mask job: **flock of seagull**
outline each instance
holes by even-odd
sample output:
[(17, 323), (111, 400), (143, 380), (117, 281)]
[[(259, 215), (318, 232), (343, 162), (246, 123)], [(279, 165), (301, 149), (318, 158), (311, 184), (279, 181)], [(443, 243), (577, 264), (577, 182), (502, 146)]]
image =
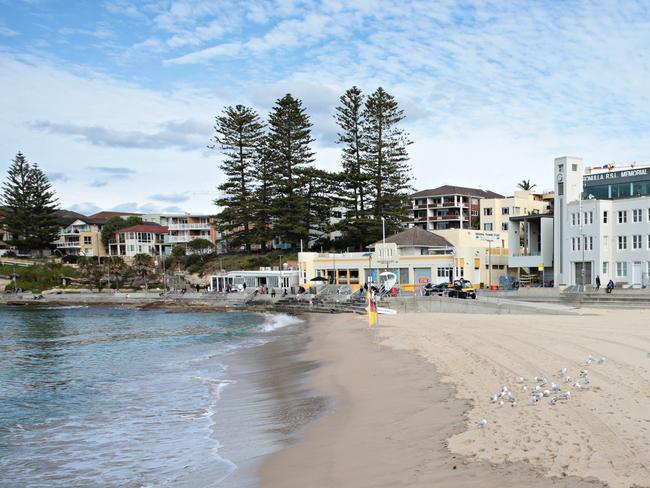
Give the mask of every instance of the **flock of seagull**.
[[(569, 388), (573, 388), (578, 392), (590, 386), (589, 370), (583, 368), (575, 377), (567, 376), (567, 367), (562, 367), (555, 375), (557, 383), (551, 381), (544, 375), (535, 376), (533, 386), (529, 387), (523, 384), (527, 382), (527, 379), (523, 377), (518, 378), (519, 388), (519, 392), (523, 395), (530, 395), (530, 400), (533, 406), (539, 405), (543, 399), (548, 398), (549, 405), (555, 405), (561, 401), (569, 401), (573, 394)], [(507, 403), (513, 408), (517, 407), (518, 403), (517, 398), (507, 386), (503, 386), (499, 392), (490, 396), (490, 401), (500, 409)], [(601, 365), (606, 362), (606, 357), (595, 358), (590, 354), (585, 362), (586, 366), (596, 363)], [(476, 423), (480, 429), (487, 426), (488, 420), (482, 419)], [(567, 385), (565, 390), (560, 384)], [(650, 358), (650, 351), (648, 354)]]

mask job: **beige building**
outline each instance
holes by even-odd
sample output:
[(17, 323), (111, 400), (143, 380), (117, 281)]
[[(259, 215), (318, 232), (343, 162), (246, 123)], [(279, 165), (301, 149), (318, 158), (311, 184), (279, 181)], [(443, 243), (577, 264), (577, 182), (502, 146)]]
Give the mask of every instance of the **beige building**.
[(477, 287), (481, 284), (487, 286), (490, 279), (492, 283), (498, 283), (498, 277), (507, 273), (507, 252), (504, 233), (490, 233), (473, 230), (450, 229), (433, 233), (417, 227), (413, 227), (407, 230), (386, 238), (385, 246), (381, 241), (369, 246), (369, 252), (330, 253), (303, 252), (298, 255), (300, 274), (300, 284), (307, 286), (314, 285), (313, 278), (320, 277), (331, 283), (350, 285), (353, 289), (357, 289), (367, 282), (378, 282), (379, 274), (387, 270), (395, 273), (401, 289), (407, 291), (415, 291), (427, 283), (443, 283), (462, 277), (469, 280)]
[(497, 198), (488, 198), (481, 200), (480, 225), (480, 230), (487, 232), (503, 232), (506, 237), (506, 248), (507, 246), (507, 237), (510, 217), (522, 216), (536, 214), (543, 214), (549, 212), (550, 206), (548, 199), (544, 199), (544, 195), (521, 190), (523, 191), (515, 191), (513, 195), (509, 197)]

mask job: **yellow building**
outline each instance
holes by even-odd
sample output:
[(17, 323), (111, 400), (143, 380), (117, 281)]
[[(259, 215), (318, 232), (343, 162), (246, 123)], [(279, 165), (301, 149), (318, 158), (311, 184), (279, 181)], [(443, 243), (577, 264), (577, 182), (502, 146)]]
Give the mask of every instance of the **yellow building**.
[(507, 236), (510, 217), (523, 216), (533, 214), (543, 214), (549, 211), (549, 201), (541, 194), (532, 193), (528, 191), (515, 191), (513, 196), (500, 198), (487, 198), (481, 200), (480, 225), (480, 230), (488, 232), (504, 232), (506, 236), (506, 248), (507, 246)]
[(394, 272), (402, 290), (411, 291), (429, 283), (443, 283), (462, 277), (469, 280), (476, 286), (482, 284), (487, 285), (489, 277), (492, 276), (492, 283), (497, 283), (500, 275), (507, 273), (507, 249), (504, 245), (505, 236), (500, 233), (488, 233), (472, 230), (450, 229), (433, 233), (417, 227), (413, 227), (402, 232), (386, 238), (385, 244), (381, 241), (369, 246), (369, 252), (331, 253), (303, 252), (298, 255), (300, 274), (300, 283), (304, 286), (311, 286), (318, 282), (313, 279), (320, 277), (331, 283), (349, 285), (355, 290), (367, 282), (377, 283), (380, 272), (389, 271)]

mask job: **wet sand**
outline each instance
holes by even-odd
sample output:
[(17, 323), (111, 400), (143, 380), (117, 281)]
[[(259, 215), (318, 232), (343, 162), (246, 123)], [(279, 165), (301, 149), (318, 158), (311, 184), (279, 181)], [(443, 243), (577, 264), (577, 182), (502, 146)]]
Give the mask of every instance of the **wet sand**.
[[(355, 315), (320, 316), (310, 321), (308, 332), (311, 339), (304, 358), (322, 364), (311, 376), (311, 384), (318, 392), (331, 398), (334, 404), (330, 412), (308, 426), (302, 433), (302, 440), (270, 456), (260, 469), (261, 486), (266, 488), (317, 487), (497, 487), (506, 484), (517, 487), (566, 487), (605, 486), (594, 479), (581, 479), (576, 477), (548, 478), (545, 469), (523, 462), (491, 462), (472, 456), (453, 452), (448, 449), (448, 439), (460, 435), (469, 428), (476, 430), (475, 435), (494, 443), (490, 429), (478, 430), (468, 424), (471, 401), (456, 398), (456, 389), (451, 383), (443, 381), (434, 364), (412, 351), (399, 351), (380, 343), (390, 337), (389, 326), (397, 329), (414, 321), (414, 317), (403, 315), (391, 317), (391, 324), (382, 325), (380, 338), (375, 330), (369, 330), (364, 319)], [(398, 347), (411, 347), (408, 343), (394, 345)], [(426, 320), (425, 315), (416, 315), (422, 320)]]

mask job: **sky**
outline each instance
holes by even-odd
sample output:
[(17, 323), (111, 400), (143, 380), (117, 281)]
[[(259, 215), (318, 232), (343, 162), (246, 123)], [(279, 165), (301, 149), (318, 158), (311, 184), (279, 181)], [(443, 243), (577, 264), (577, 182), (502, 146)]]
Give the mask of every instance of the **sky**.
[(529, 179), (541, 189), (552, 188), (552, 159), (563, 155), (583, 156), (586, 165), (650, 161), (650, 3), (643, 1), (410, 1), (177, 0), (0, 0), (0, 176), (19, 150), (48, 173), (63, 207), (88, 214), (100, 210), (213, 212), (218, 185), (222, 182), (219, 152), (209, 148), (214, 119), (227, 105), (252, 105), (265, 119), (274, 102), (289, 92), (302, 100), (312, 120), (317, 167), (332, 170), (340, 168), (340, 149), (333, 115), (340, 95), (354, 84), (368, 94), (380, 86), (395, 97), (407, 116), (402, 124), (413, 142), (409, 149), (416, 190), (447, 184), (476, 187), (510, 195), (522, 179)]

